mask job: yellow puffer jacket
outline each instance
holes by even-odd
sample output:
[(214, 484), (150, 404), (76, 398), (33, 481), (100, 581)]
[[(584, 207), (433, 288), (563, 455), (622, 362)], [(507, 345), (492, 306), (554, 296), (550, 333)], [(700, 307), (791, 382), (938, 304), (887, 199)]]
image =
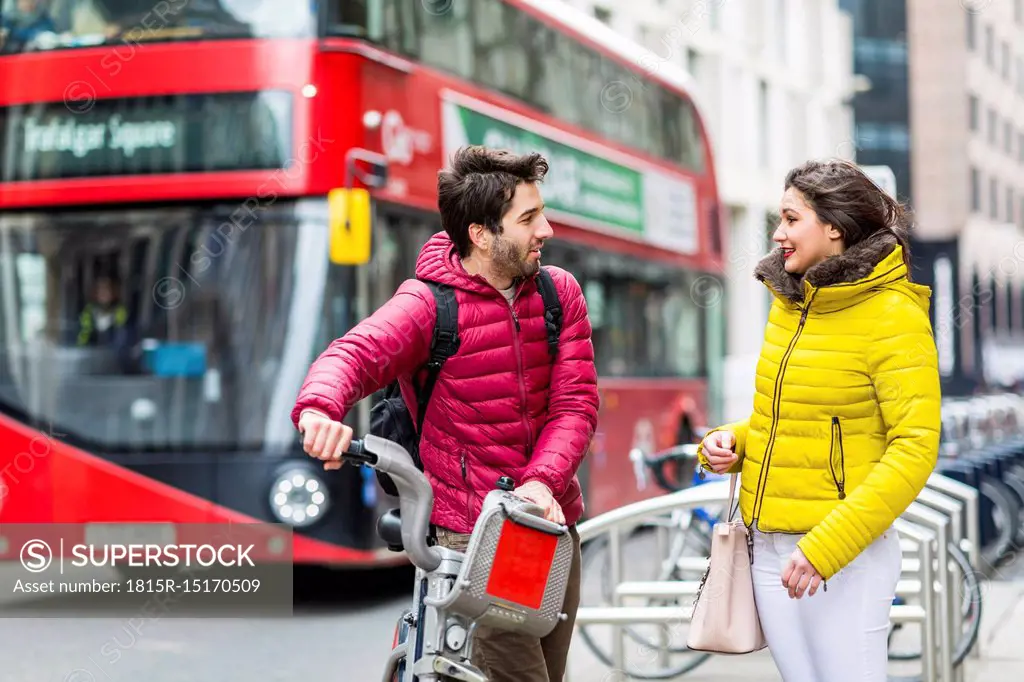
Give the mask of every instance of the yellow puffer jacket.
[[(764, 532), (807, 533), (798, 543), (805, 556), (827, 581), (884, 532), (918, 495), (936, 464), (940, 425), (940, 392), (936, 349), (928, 314), (929, 288), (909, 282), (902, 250), (892, 233), (886, 230), (809, 269), (802, 279), (785, 272), (780, 251), (775, 251), (760, 262), (754, 273), (775, 295), (757, 368), (754, 410), (748, 419), (714, 429), (734, 431), (739, 459), (731, 473), (741, 472), (740, 510), (746, 525)], [(708, 466), (701, 446), (700, 462)]]

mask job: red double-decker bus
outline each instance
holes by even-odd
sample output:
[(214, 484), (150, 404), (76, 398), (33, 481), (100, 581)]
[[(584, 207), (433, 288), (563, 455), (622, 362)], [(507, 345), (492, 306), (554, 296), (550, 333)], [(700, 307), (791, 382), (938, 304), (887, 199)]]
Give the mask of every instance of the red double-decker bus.
[[(0, 53), (0, 522), (285, 522), (295, 527), (295, 562), (358, 565), (401, 560), (382, 547), (373, 530), (379, 511), (393, 505), (364, 469), (323, 472), (304, 456), (288, 414), (310, 363), (325, 346), (383, 303), (412, 271), (419, 248), (438, 227), (435, 177), (451, 151), (465, 143), (541, 150), (552, 164), (543, 191), (556, 234), (544, 258), (575, 273), (588, 299), (602, 394), (599, 431), (581, 473), (590, 515), (656, 492), (637, 483), (627, 451), (635, 444), (650, 449), (675, 443), (681, 424), (704, 424), (723, 356), (722, 240), (713, 162), (707, 134), (683, 76), (643, 55), (590, 18), (543, 0), (375, 0), (304, 3), (291, 0), (3, 0)], [(371, 188), (373, 254), (365, 264), (341, 265), (331, 261), (329, 192), (349, 185)], [(369, 400), (348, 418), (365, 432)], [(352, 155), (380, 160), (368, 167)]]

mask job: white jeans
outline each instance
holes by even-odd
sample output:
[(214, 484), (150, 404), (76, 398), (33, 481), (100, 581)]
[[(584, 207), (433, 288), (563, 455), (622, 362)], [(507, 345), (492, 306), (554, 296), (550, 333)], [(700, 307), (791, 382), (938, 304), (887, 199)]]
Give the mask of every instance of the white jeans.
[(791, 599), (781, 580), (781, 574), (802, 535), (755, 532), (753, 574), (755, 598), (762, 627), (773, 658), (785, 682), (885, 682), (887, 678), (887, 639), (890, 609), (901, 570), (901, 551), (897, 532), (890, 528), (855, 559), (828, 581), (827, 592), (820, 585), (814, 596)]

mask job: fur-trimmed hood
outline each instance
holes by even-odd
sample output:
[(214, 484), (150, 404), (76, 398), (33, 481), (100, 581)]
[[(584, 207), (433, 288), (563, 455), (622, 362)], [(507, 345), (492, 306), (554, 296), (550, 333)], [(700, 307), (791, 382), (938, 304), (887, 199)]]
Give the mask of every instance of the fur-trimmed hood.
[(788, 273), (784, 267), (784, 260), (781, 248), (777, 248), (759, 262), (754, 272), (756, 278), (767, 285), (777, 296), (792, 304), (801, 305), (811, 291), (862, 282), (865, 287), (856, 287), (844, 293), (848, 296), (860, 290), (890, 285), (900, 278), (913, 288), (928, 289), (917, 285), (910, 285), (901, 247), (898, 243), (895, 234), (888, 230), (880, 230), (838, 255), (830, 257), (812, 267), (802, 276)]

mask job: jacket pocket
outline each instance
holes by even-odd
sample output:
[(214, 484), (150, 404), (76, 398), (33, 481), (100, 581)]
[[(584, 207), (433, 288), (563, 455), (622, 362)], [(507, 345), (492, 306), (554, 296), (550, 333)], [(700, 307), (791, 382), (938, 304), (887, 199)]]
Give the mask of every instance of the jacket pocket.
[(845, 459), (841, 423), (839, 417), (833, 415), (831, 423), (830, 455), (829, 462), (830, 470), (838, 493), (838, 497), (841, 501), (846, 498), (845, 485)]

